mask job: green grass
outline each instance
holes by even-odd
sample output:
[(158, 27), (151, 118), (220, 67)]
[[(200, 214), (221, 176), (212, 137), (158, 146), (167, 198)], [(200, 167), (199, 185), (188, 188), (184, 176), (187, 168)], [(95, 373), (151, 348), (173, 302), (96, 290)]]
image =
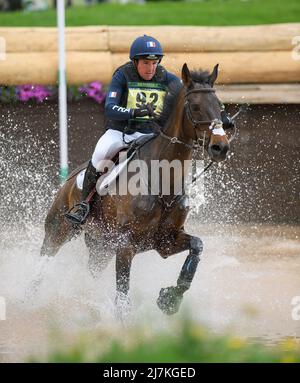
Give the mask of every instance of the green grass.
[[(201, 327), (187, 320), (183, 320), (175, 326), (171, 324), (168, 332), (154, 333), (150, 329), (124, 329), (119, 335), (93, 331), (77, 336), (71, 345), (52, 349), (45, 358), (37, 357), (30, 358), (30, 362), (48, 362), (55, 363), (66, 362), (70, 363), (87, 362), (162, 362), (166, 363), (179, 362), (270, 362), (294, 363), (300, 362), (300, 347), (298, 341), (290, 338), (285, 340), (276, 347), (266, 347), (261, 344), (249, 343), (245, 340), (227, 335), (213, 335)], [(57, 337), (63, 345), (62, 337)]]
[[(218, 0), (206, 0), (208, 1), (186, 2), (156, 2), (158, 1), (149, 2), (143, 5), (133, 4), (124, 5), (107, 3), (94, 5), (89, 7), (81, 6), (76, 6), (66, 10), (66, 22), (67, 26), (102, 25), (209, 25), (214, 26), (267, 24), (271, 23), (300, 22), (300, 1), (298, 0)], [(56, 14), (54, 9), (50, 9), (45, 11), (31, 12), (20, 12), (0, 13), (0, 26), (56, 26)]]

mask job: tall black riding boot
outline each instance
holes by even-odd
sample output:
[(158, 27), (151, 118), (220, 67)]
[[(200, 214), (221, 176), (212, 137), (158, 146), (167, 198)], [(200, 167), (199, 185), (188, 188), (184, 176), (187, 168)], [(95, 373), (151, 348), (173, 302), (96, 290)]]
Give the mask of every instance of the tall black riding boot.
[(66, 213), (65, 212), (65, 217), (67, 221), (73, 224), (81, 224), (85, 223), (90, 211), (90, 207), (91, 203), (90, 200), (86, 201), (95, 186), (100, 175), (101, 175), (92, 164), (91, 160), (87, 167), (83, 183), (81, 202), (75, 205)]

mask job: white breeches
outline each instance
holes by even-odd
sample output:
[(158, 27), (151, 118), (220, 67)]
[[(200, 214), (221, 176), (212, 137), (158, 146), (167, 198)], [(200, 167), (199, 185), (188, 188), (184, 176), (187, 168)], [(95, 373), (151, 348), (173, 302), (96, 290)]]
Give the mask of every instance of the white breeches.
[[(123, 138), (123, 133), (117, 130), (112, 129), (108, 129), (100, 138), (96, 146), (92, 156), (92, 165), (99, 171), (101, 171), (101, 167), (100, 164), (103, 164), (103, 160), (107, 160), (107, 159), (111, 160), (122, 148), (128, 147), (128, 145), (124, 143)], [(124, 138), (126, 142), (130, 142), (138, 138), (148, 134), (137, 132), (129, 135), (125, 134)]]

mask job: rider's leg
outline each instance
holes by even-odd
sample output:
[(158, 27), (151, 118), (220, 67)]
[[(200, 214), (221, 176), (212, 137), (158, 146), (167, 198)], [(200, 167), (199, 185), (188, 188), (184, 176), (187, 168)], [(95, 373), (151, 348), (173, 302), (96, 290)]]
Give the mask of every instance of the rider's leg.
[(73, 206), (71, 210), (64, 214), (67, 221), (73, 224), (84, 224), (89, 213), (90, 207), (90, 200), (93, 198), (87, 199), (93, 190), (99, 177), (102, 173), (98, 173), (95, 167), (93, 166), (92, 161), (89, 161), (86, 171), (85, 170), (85, 175), (83, 183), (83, 187), (81, 195), (81, 199), (80, 203)]
[(92, 161), (89, 161), (85, 174), (85, 176), (83, 182), (83, 187), (81, 195), (81, 200), (84, 201), (87, 199), (94, 187), (101, 173), (97, 172), (96, 168), (93, 166)]
[(102, 167), (106, 160), (111, 158), (121, 149), (127, 146), (122, 139), (122, 132), (110, 129), (105, 132), (105, 133), (99, 140), (94, 151), (92, 158), (87, 167), (85, 174), (81, 199), (80, 203), (74, 206), (75, 210), (73, 208), (65, 214), (66, 219), (73, 224), (82, 224), (85, 222), (90, 210), (90, 201), (86, 201), (96, 184), (101, 174), (104, 170)]
[(109, 160), (113, 158), (121, 149), (128, 147), (128, 143), (129, 143), (138, 138), (146, 134), (137, 132), (131, 134), (125, 134), (124, 137), (125, 143), (123, 140), (123, 133), (117, 130), (109, 129), (100, 139), (97, 144), (93, 153), (92, 158), (92, 163), (95, 168), (100, 172), (104, 171), (105, 164), (105, 160)]
[(125, 135), (125, 143), (123, 140), (123, 133), (119, 131), (111, 129), (108, 129), (101, 137), (98, 142), (93, 153), (92, 158), (87, 167), (83, 184), (82, 197), (80, 203), (76, 205), (70, 211), (65, 214), (66, 219), (73, 224), (84, 224), (87, 218), (91, 207), (90, 200), (87, 201), (87, 199), (95, 186), (96, 186), (97, 181), (101, 175), (105, 170), (105, 166), (106, 160), (112, 159), (122, 148), (126, 148), (128, 143), (145, 134), (137, 132), (129, 135)]
[(127, 147), (127, 144), (124, 143), (123, 140), (122, 132), (112, 129), (108, 129), (105, 133), (99, 140), (94, 150), (91, 161), (94, 167), (100, 172), (104, 171), (103, 166), (105, 166), (105, 160), (109, 160), (113, 158), (118, 152), (120, 150)]

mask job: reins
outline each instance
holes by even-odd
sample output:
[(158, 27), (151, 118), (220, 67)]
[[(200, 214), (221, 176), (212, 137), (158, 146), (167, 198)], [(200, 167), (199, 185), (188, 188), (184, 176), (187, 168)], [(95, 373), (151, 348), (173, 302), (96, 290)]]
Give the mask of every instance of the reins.
[[(164, 138), (169, 140), (169, 144), (180, 144), (185, 146), (192, 150), (197, 149), (202, 146), (204, 152), (205, 130), (204, 133), (204, 137), (201, 139), (197, 138), (195, 143), (195, 139), (192, 145), (186, 143), (180, 140), (176, 137), (171, 137), (160, 131), (160, 135)], [(164, 201), (163, 196), (159, 194), (159, 198), (165, 206), (166, 210), (172, 207), (175, 201), (180, 197), (179, 202), (185, 195), (175, 195), (170, 202)], [(215, 161), (210, 161), (206, 167), (197, 174), (193, 176), (192, 181), (192, 185), (207, 171), (211, 168)], [(238, 117), (238, 116), (247, 106), (244, 104), (239, 107), (239, 109), (231, 118), (232, 121)], [(230, 143), (236, 138), (237, 130), (235, 125), (234, 127), (234, 132), (232, 136), (229, 140)], [(203, 125), (208, 123), (211, 125), (214, 121), (203, 121)], [(199, 145), (199, 141), (203, 141), (203, 145)], [(194, 91), (190, 91), (191, 94)], [(211, 90), (214, 91), (216, 90)]]
[[(191, 150), (197, 149), (202, 147), (204, 148), (205, 143), (205, 135), (203, 138), (199, 138), (196, 133), (196, 129), (198, 125), (209, 125), (209, 130), (213, 131), (214, 129), (218, 129), (222, 123), (220, 120), (216, 119), (211, 121), (201, 120), (195, 120), (193, 117), (189, 102), (187, 98), (189, 94), (196, 93), (201, 93), (216, 92), (216, 89), (212, 88), (204, 88), (200, 89), (193, 89), (185, 93), (185, 99), (184, 106), (186, 113), (186, 115), (193, 126), (195, 130), (195, 138), (192, 145), (180, 140), (176, 137), (170, 137), (160, 130), (160, 135), (164, 138), (170, 141), (170, 144), (179, 144), (183, 145)], [(215, 161), (210, 161), (208, 165), (199, 173), (195, 175), (192, 179), (192, 184), (208, 170), (210, 169), (214, 162)], [(240, 106), (240, 107), (237, 113), (230, 117), (232, 120), (236, 119), (241, 112), (245, 109), (246, 105), (244, 104)], [(237, 133), (236, 125), (232, 128), (227, 129), (233, 129), (233, 135), (228, 139), (230, 144), (236, 137)]]

